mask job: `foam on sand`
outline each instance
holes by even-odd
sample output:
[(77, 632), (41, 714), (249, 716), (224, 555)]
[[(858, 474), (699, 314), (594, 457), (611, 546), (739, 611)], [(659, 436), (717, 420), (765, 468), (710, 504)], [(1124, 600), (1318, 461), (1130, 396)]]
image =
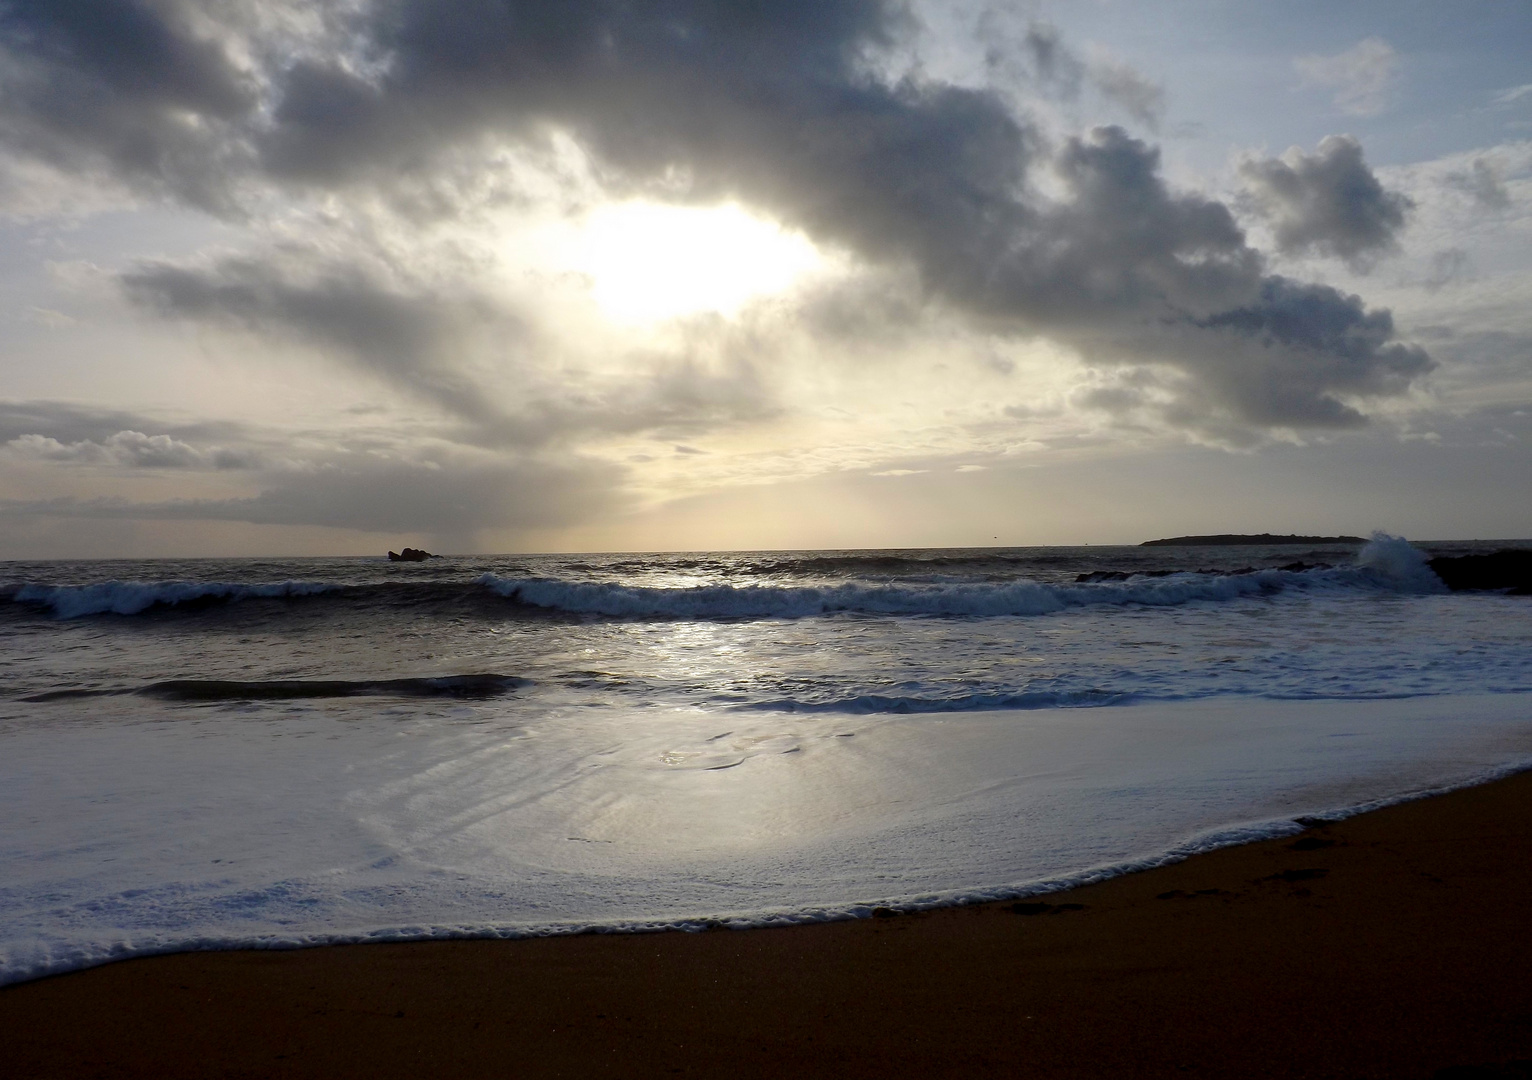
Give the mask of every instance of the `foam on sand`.
[(697, 926), (712, 922), (746, 926), (851, 917), (881, 906), (906, 908), (1048, 891), (1226, 843), (1295, 830), (1292, 821), (1486, 777), (1532, 761), (1532, 725), (1525, 694), (1361, 702), (1281, 702), (1238, 699), (1069, 710), (975, 712), (918, 717), (601, 709), (503, 712), (498, 722), (388, 718), (364, 724), (320, 710), (269, 716), (258, 725), (199, 711), (26, 725), (4, 732), (0, 763), (0, 819), (10, 823), (0, 848), (0, 981), (14, 981), (134, 954), (213, 947), (282, 947), (327, 942)]

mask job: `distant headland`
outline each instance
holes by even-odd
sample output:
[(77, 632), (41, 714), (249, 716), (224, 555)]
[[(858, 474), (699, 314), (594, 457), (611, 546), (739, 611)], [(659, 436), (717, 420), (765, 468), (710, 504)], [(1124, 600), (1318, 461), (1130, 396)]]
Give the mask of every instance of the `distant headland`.
[(1278, 535), (1264, 533), (1260, 534), (1224, 534), (1177, 537), (1147, 541), (1138, 546), (1263, 546), (1288, 545), (1361, 544), (1366, 542), (1363, 537), (1346, 536)]

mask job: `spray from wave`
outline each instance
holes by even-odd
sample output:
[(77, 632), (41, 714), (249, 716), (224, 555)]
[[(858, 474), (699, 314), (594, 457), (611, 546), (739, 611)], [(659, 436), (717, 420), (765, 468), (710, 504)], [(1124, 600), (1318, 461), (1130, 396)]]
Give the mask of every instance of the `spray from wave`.
[(1403, 538), (1375, 530), (1371, 539), (1358, 554), (1357, 566), (1375, 574), (1404, 591), (1427, 592), (1446, 591), (1446, 586), (1430, 566), (1428, 556), (1412, 546)]

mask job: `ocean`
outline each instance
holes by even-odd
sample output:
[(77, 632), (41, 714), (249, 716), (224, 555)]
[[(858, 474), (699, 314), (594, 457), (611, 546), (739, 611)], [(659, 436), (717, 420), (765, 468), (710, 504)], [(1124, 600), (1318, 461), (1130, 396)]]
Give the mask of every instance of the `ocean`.
[(1041, 893), (1246, 839), (1297, 832), (1296, 818), (1334, 816), (1532, 766), (1532, 597), (1446, 591), (1424, 560), (1532, 542), (1415, 544), (1381, 535), (1364, 546), (1119, 547), (497, 556), (392, 563), (378, 557), (0, 563), (0, 984), (156, 951), (385, 940), (783, 924)]

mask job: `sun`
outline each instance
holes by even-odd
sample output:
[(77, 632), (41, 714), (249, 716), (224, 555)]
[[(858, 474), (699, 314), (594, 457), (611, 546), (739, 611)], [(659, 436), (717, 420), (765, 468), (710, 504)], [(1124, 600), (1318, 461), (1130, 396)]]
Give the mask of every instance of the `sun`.
[(707, 311), (731, 316), (752, 298), (783, 291), (822, 262), (819, 252), (803, 235), (752, 215), (735, 203), (706, 207), (686, 207), (643, 202), (624, 202), (597, 209), (587, 219), (577, 254), (577, 267), (592, 280), (592, 296), (608, 319), (628, 323), (654, 322)]

